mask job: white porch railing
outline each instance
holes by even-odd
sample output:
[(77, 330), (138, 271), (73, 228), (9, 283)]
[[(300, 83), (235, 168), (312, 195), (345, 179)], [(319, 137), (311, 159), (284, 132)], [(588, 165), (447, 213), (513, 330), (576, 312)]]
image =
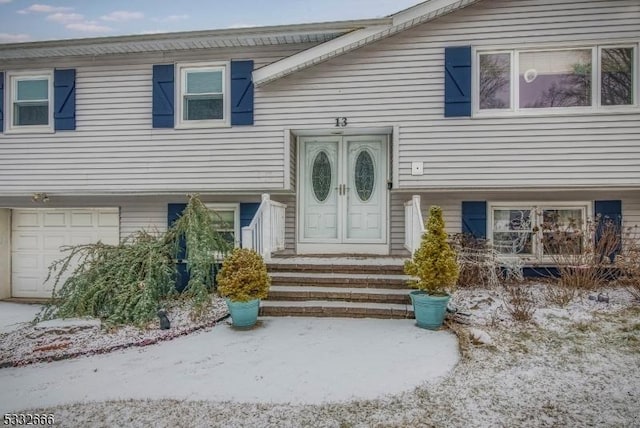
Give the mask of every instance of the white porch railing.
[(270, 195), (263, 194), (261, 203), (254, 217), (249, 225), (242, 228), (242, 246), (256, 251), (266, 260), (270, 260), (272, 252), (285, 249), (285, 213), (286, 205), (275, 201), (270, 200)]
[(421, 202), (419, 195), (414, 195), (411, 200), (405, 203), (405, 241), (404, 246), (412, 254), (419, 248), (422, 236), (425, 231), (425, 228), (420, 206)]

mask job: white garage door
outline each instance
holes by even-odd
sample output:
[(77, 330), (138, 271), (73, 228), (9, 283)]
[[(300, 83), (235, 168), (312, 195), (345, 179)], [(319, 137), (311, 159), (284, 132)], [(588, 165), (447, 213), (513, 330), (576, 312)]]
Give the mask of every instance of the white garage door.
[(64, 255), (60, 250), (60, 246), (93, 243), (99, 241), (108, 244), (117, 244), (119, 240), (119, 208), (101, 208), (99, 209), (17, 209), (12, 211), (12, 296), (17, 297), (51, 297), (53, 281), (45, 282), (50, 264)]

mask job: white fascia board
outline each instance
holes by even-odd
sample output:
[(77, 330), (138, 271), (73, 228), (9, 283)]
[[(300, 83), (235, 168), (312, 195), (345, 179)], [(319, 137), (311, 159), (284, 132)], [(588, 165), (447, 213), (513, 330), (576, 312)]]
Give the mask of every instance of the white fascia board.
[(382, 30), (390, 27), (390, 25), (384, 25), (382, 26), (375, 26), (353, 31), (337, 38), (311, 48), (283, 59), (254, 71), (253, 76), (254, 85), (258, 86), (260, 85), (296, 71), (302, 65), (309, 64), (334, 52), (354, 44), (356, 44), (378, 33)]
[(254, 71), (253, 76), (254, 85), (259, 86), (345, 53), (394, 34), (462, 8), (474, 3), (480, 0), (430, 0), (392, 15), (393, 24), (371, 26), (352, 32), (270, 64)]

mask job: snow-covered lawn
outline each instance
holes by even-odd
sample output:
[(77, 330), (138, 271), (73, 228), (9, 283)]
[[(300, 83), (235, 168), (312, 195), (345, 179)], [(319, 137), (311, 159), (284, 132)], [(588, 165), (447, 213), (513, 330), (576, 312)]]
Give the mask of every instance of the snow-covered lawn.
[[(63, 426), (210, 426), (339, 427), (343, 426), (462, 427), (520, 427), (559, 426), (640, 427), (640, 306), (626, 291), (619, 289), (597, 290), (608, 294), (609, 304), (588, 299), (590, 293), (582, 293), (564, 307), (550, 303), (544, 285), (528, 285), (535, 298), (537, 309), (529, 323), (515, 323), (504, 306), (504, 290), (461, 289), (456, 293), (455, 304), (471, 316), (462, 317), (469, 325), (453, 324), (460, 332), (465, 353), (451, 373), (438, 383), (426, 375), (434, 364), (443, 364), (431, 358), (413, 356), (409, 362), (406, 353), (417, 351), (406, 341), (415, 341), (407, 332), (421, 332), (406, 322), (392, 341), (383, 324), (375, 328), (323, 328), (321, 323), (334, 320), (309, 320), (306, 336), (311, 346), (300, 350), (301, 339), (291, 329), (285, 346), (269, 354), (268, 358), (282, 361), (282, 371), (264, 373), (272, 383), (290, 379), (292, 384), (304, 382), (305, 377), (286, 374), (301, 369), (287, 360), (292, 353), (303, 355), (307, 370), (323, 365), (340, 370), (341, 358), (322, 353), (325, 337), (354, 334), (341, 340), (346, 353), (355, 352), (362, 366), (372, 365), (371, 360), (385, 362), (374, 370), (360, 372), (357, 378), (342, 379), (352, 373), (339, 371), (336, 376), (306, 384), (299, 394), (311, 398), (318, 387), (327, 392), (326, 400), (350, 383), (362, 383), (373, 390), (368, 398), (319, 404), (300, 404), (305, 399), (292, 399), (292, 404), (273, 404), (270, 394), (256, 394), (257, 378), (250, 382), (244, 372), (267, 358), (255, 348), (248, 347), (242, 367), (229, 362), (250, 391), (243, 393), (237, 383), (224, 376), (201, 388), (233, 391), (237, 396), (232, 402), (220, 397), (211, 399), (194, 390), (192, 396), (158, 400), (164, 392), (169, 398), (173, 389), (184, 392), (180, 384), (164, 383), (161, 392), (152, 391), (142, 400), (123, 400), (65, 405), (43, 408), (38, 400), (23, 406), (34, 411), (54, 413)], [(58, 366), (123, 355), (122, 353), (43, 365), (0, 370), (0, 385), (17, 383), (16, 389), (29, 387), (38, 392), (31, 370), (37, 370), (44, 391), (54, 393), (50, 382)], [(138, 383), (148, 383), (143, 365), (156, 363), (144, 357), (148, 351), (193, 338), (189, 336), (165, 344), (128, 352), (140, 356), (129, 367)], [(84, 371), (66, 371), (78, 389), (85, 391), (113, 386), (109, 383), (96, 385)], [(255, 334), (276, 335), (278, 323), (296, 325), (299, 319), (267, 319), (264, 328), (256, 330)], [(225, 325), (197, 335), (214, 335), (217, 331), (230, 333), (224, 338), (230, 346), (243, 341), (244, 333), (232, 331)], [(376, 354), (368, 350), (357, 353), (352, 349), (362, 345), (363, 337), (381, 346)], [(400, 393), (396, 378), (413, 375), (415, 387)], [(465, 340), (472, 329), (483, 344)], [(339, 324), (356, 325), (362, 320), (336, 320)], [(188, 380), (184, 369), (178, 365), (170, 369), (182, 371), (181, 382)], [(198, 366), (185, 351), (185, 358), (196, 371)], [(121, 384), (123, 392), (136, 387), (134, 383)], [(200, 359), (207, 359), (199, 351), (189, 346), (189, 353), (197, 352)], [(9, 400), (8, 409), (17, 410), (21, 407)], [(66, 394), (71, 387), (66, 387), (58, 394)], [(12, 398), (1, 395), (0, 403)], [(281, 382), (282, 389), (288, 387), (289, 382)], [(259, 402), (246, 396), (253, 393)], [(204, 377), (209, 370), (197, 373)], [(75, 400), (73, 393), (66, 402)]]
[[(0, 302), (0, 357), (0, 368), (4, 367), (24, 365), (37, 362), (58, 360), (94, 354), (101, 354), (133, 346), (145, 346), (185, 335), (204, 328), (210, 327), (227, 314), (227, 307), (223, 299), (213, 296), (210, 308), (198, 319), (191, 319), (192, 310), (190, 302), (177, 299), (167, 302), (166, 306), (171, 324), (171, 330), (160, 330), (157, 319), (144, 328), (129, 326), (117, 328), (100, 328), (100, 320), (50, 320), (34, 325), (30, 323), (42, 307), (38, 305), (24, 305)], [(22, 321), (3, 328), (4, 320), (12, 319)]]

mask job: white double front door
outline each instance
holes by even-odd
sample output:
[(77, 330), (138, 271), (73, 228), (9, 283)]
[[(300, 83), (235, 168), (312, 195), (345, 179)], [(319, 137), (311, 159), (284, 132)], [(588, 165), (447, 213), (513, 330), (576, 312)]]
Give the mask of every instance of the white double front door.
[(387, 235), (387, 138), (383, 136), (339, 136), (335, 137), (300, 137), (298, 189), (299, 198), (298, 253), (363, 253), (388, 254)]

